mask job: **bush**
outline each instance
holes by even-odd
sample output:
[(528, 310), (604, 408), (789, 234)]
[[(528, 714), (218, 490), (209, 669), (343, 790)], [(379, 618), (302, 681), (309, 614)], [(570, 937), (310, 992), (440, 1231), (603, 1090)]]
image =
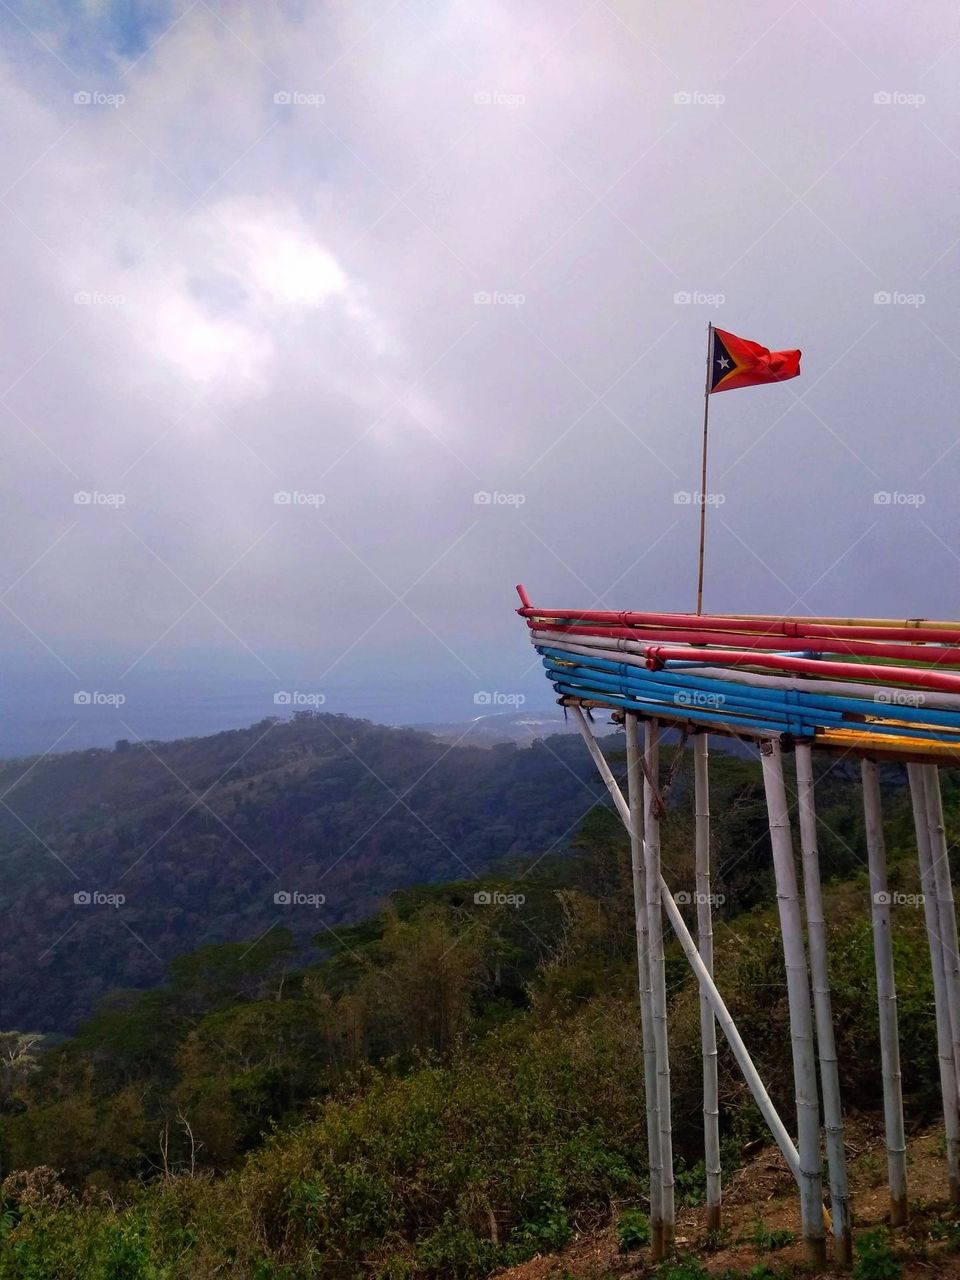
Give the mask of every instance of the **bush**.
[(854, 1280), (899, 1280), (901, 1273), (901, 1267), (893, 1255), (888, 1238), (881, 1229), (863, 1234), (856, 1242), (856, 1260), (853, 1272)]
[(650, 1229), (649, 1218), (640, 1210), (635, 1208), (628, 1210), (622, 1214), (617, 1225), (618, 1238), (621, 1252), (630, 1252), (650, 1242)]

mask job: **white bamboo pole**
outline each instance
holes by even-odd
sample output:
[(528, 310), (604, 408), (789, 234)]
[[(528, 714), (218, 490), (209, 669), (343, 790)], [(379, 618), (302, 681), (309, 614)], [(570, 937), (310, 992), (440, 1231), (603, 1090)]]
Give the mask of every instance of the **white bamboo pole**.
[(893, 960), (890, 907), (878, 772), (875, 761), (863, 759), (861, 768), (871, 902), (871, 910), (878, 1003), (891, 1225), (905, 1225), (907, 1218), (906, 1149), (899, 1050), (896, 991)]
[(656, 1056), (649, 958), (649, 932), (643, 842), (643, 774), (641, 765), (638, 717), (628, 713), (625, 718), (629, 812), (631, 819), (629, 827), (637, 944), (637, 954), (644, 1061), (644, 1084), (648, 1154), (652, 1260), (657, 1262), (663, 1254), (662, 1197), (662, 1174)]
[(805, 743), (797, 743), (795, 756), (798, 787), (798, 802), (805, 904), (815, 1020), (820, 1071), (830, 1188), (835, 1264), (846, 1267), (852, 1264), (851, 1220), (838, 1067), (830, 993), (827, 943), (820, 875), (811, 747)]
[[(577, 635), (575, 643), (564, 634), (535, 630), (530, 633), (533, 644), (581, 654), (608, 657), (615, 655), (617, 661), (646, 669), (646, 650), (652, 642)], [(735, 667), (711, 667), (705, 664), (696, 670), (695, 675), (761, 688), (774, 688), (811, 692), (810, 682), (802, 678), (762, 674)], [(892, 705), (896, 706), (896, 698), (903, 695), (903, 688), (857, 683), (852, 676), (850, 681), (816, 679), (816, 692), (858, 698), (875, 704), (882, 699), (878, 695), (888, 695)], [(924, 707), (954, 710), (960, 707), (960, 694), (924, 690)], [(709, 658), (710, 648), (704, 648), (705, 659)]]
[(939, 929), (942, 950), (947, 1001), (955, 1067), (960, 1088), (960, 958), (958, 954), (957, 925), (944, 823), (938, 770), (935, 765), (924, 765), (923, 769), (924, 787), (933, 874), (936, 889)]
[(811, 1259), (818, 1266), (825, 1260), (825, 1246), (820, 1153), (819, 1113), (810, 990), (802, 930), (802, 923), (780, 746), (776, 738), (764, 743), (761, 758), (766, 796), (787, 981), (798, 1126), (798, 1148), (801, 1174), (800, 1187), (802, 1233)]
[(659, 783), (659, 723), (649, 718), (645, 723), (644, 830), (643, 837), (650, 950), (649, 954), (657, 1067), (662, 1183), (663, 1251), (672, 1252), (675, 1240), (675, 1204), (672, 1135), (671, 1091), (665, 969), (662, 924), (659, 813), (657, 790)]
[[(800, 1183), (800, 1166), (798, 1152), (764, 1085), (720, 992), (704, 965), (697, 948), (668, 886), (661, 873), (660, 883), (662, 903), (674, 931), (702, 989), (706, 990), (718, 1023), (728, 1042), (759, 1110), (795, 1179)], [(579, 706), (572, 704), (570, 709), (598, 770), (627, 829), (631, 832), (631, 821), (629, 808)]]
[[(720, 1230), (722, 1197), (719, 1126), (718, 1060), (715, 1017), (707, 994), (701, 988), (700, 1013), (703, 1068), (703, 1110), (706, 1189), (706, 1227), (708, 1231)], [(714, 971), (710, 847), (710, 820), (708, 753), (708, 735), (704, 733), (694, 736), (696, 881), (698, 938), (698, 948), (705, 967), (712, 977)]]
[(911, 762), (907, 767), (913, 810), (925, 921), (932, 970), (940, 1079), (944, 1121), (946, 1156), (951, 1202), (960, 1205), (960, 1115), (956, 1065), (954, 1060), (936, 890), (924, 789), (922, 766)]

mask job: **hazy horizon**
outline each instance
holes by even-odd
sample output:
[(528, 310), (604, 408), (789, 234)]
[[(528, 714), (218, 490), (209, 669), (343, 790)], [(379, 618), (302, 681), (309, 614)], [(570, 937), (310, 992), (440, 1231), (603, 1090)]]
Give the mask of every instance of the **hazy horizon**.
[(65, 3), (16, 0), (1, 11), (0, 79), (18, 127), (4, 135), (5, 340), (0, 350), (6, 573), (0, 588), (4, 740), (47, 746), (72, 732), (78, 690), (122, 694), (135, 728), (140, 690), (182, 673), (162, 712), (186, 721), (203, 698), (237, 701), (302, 687), (339, 709), (386, 720), (467, 719), (478, 690), (550, 701), (514, 611), (521, 579), (539, 604), (689, 609), (694, 605), (704, 348), (708, 321), (770, 346), (803, 349), (800, 379), (716, 398), (713, 409), (705, 608), (712, 610), (951, 617), (958, 555), (954, 496), (960, 347), (956, 306), (957, 15), (937, 2), (906, 24), (902, 5), (745, 4), (724, 12), (698, 4), (639, 9), (626, 3), (341, 4)]

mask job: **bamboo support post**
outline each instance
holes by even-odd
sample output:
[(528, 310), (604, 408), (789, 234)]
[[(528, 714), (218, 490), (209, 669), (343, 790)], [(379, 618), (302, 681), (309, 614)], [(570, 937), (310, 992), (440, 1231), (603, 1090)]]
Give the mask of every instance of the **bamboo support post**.
[[(709, 1232), (719, 1230), (721, 1225), (722, 1202), (719, 1123), (718, 1059), (715, 1016), (707, 994), (701, 989), (700, 1000), (700, 1013), (703, 1068), (703, 1106), (706, 1195), (706, 1227)], [(710, 975), (714, 974), (711, 874), (710, 860), (709, 739), (705, 733), (694, 737), (695, 795), (695, 850), (698, 947), (704, 966)]]
[(891, 1226), (902, 1226), (907, 1220), (906, 1148), (899, 1049), (896, 991), (893, 960), (890, 908), (877, 762), (863, 759), (861, 767), (871, 902), (871, 911), (878, 1004)]
[[(661, 873), (660, 884), (662, 903), (675, 934), (702, 989), (706, 991), (718, 1024), (730, 1047), (757, 1106), (782, 1154), (791, 1173), (799, 1185), (801, 1176), (798, 1151), (770, 1098), (735, 1023), (712, 977), (707, 970), (670, 890)], [(597, 769), (628, 832), (633, 832), (630, 810), (579, 706), (572, 704), (570, 709)]]
[(659, 784), (659, 723), (652, 719), (645, 722), (644, 830), (643, 837), (650, 950), (649, 954), (657, 1067), (662, 1187), (663, 1248), (665, 1253), (673, 1250), (675, 1237), (675, 1201), (672, 1138), (671, 1091), (662, 914), (658, 788)]
[(960, 1205), (960, 1115), (956, 1064), (954, 1059), (935, 878), (933, 869), (922, 766), (911, 762), (907, 767), (912, 803), (926, 928), (933, 980), (938, 1055), (945, 1136), (945, 1148), (951, 1203)]
[(850, 1206), (844, 1140), (838, 1066), (830, 992), (826, 929), (823, 908), (819, 862), (811, 748), (807, 743), (797, 743), (795, 760), (796, 765), (804, 892), (815, 1020), (825, 1127), (834, 1245), (834, 1263), (847, 1268), (853, 1262)]
[(939, 930), (943, 959), (946, 994), (955, 1068), (960, 1090), (960, 958), (958, 954), (957, 924), (942, 808), (938, 768), (934, 765), (924, 765), (923, 770), (924, 788), (933, 875), (935, 885)]
[(761, 758), (767, 803), (787, 982), (797, 1113), (802, 1233), (812, 1262), (821, 1266), (825, 1259), (825, 1245), (820, 1152), (819, 1108), (817, 1088), (810, 990), (803, 938), (801, 914), (779, 740), (764, 742)]
[(643, 842), (643, 779), (638, 717), (629, 713), (625, 719), (631, 860), (636, 928), (638, 973), (644, 1060), (644, 1080), (648, 1154), (652, 1260), (660, 1260), (663, 1252), (662, 1200), (662, 1175), (656, 1057), (649, 958), (649, 932)]

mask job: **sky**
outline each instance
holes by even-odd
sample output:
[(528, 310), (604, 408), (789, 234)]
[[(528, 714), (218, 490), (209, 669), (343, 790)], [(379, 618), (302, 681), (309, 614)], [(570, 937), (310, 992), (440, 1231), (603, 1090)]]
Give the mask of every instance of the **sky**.
[(58, 750), (94, 741), (208, 731), (304, 704), (389, 722), (465, 720), (494, 708), (545, 708), (552, 700), (514, 610), (517, 581), (544, 607), (684, 610), (694, 607), (704, 366), (708, 322), (774, 348), (803, 349), (799, 380), (712, 397), (705, 610), (956, 618), (960, 219), (960, 14), (947, 3), (706, 2), (378, 0), (308, 4), (6, 0), (0, 8), (0, 87), (6, 108), (0, 202), (4, 324), (0, 355), (0, 458), (5, 479), (0, 597), (0, 752)]

